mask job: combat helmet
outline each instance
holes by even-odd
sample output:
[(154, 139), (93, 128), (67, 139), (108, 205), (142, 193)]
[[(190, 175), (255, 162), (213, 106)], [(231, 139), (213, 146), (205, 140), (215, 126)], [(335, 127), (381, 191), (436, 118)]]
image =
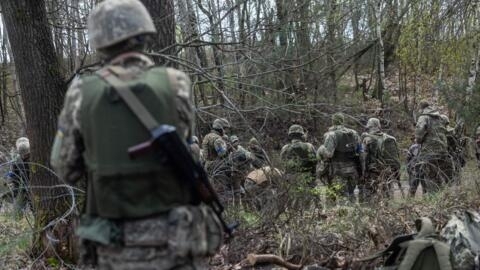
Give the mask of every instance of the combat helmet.
[(217, 118), (219, 119), (215, 119), (212, 125), (212, 128), (216, 130), (218, 130), (224, 132), (225, 127), (226, 128), (230, 128), (230, 124), (228, 120), (224, 118)]
[(343, 114), (341, 113), (336, 113), (332, 115), (332, 124), (335, 125), (342, 125), (344, 124), (345, 118)]
[(239, 142), (239, 140), (238, 136), (234, 135), (232, 135), (232, 137), (231, 135), (229, 139), (230, 143), (231, 143), (233, 144)]
[(150, 15), (144, 5), (138, 0), (106, 0), (97, 5), (91, 13), (88, 19), (88, 31), (91, 47), (96, 50), (103, 49), (127, 40), (131, 38), (146, 34), (153, 34), (157, 32)]
[(377, 118), (369, 118), (368, 122), (367, 123), (366, 128), (369, 130), (380, 130), (381, 128), (381, 124), (379, 119)]
[(19, 138), (18, 138), (15, 145), (16, 145), (16, 149), (21, 158), (26, 158), (30, 153), (30, 146), (29, 139), (25, 137), (21, 137)]
[(293, 125), (291, 125), (288, 130), (288, 134), (289, 136), (296, 135), (301, 135), (301, 136), (305, 135), (305, 133), (304, 129), (301, 125), (295, 124)]

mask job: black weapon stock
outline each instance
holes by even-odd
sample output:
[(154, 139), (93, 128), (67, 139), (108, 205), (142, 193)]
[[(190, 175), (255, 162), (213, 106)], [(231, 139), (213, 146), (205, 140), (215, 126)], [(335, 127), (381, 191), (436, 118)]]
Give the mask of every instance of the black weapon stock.
[(134, 159), (148, 152), (160, 150), (167, 155), (170, 165), (173, 166), (175, 173), (192, 189), (193, 203), (203, 202), (210, 206), (220, 221), (225, 232), (231, 236), (234, 230), (239, 224), (235, 223), (228, 226), (222, 217), (224, 208), (209, 181), (207, 174), (201, 165), (195, 161), (186, 146), (178, 135), (174, 126), (168, 125), (161, 125), (151, 132), (152, 138), (147, 141), (131, 147), (128, 150), (130, 158)]

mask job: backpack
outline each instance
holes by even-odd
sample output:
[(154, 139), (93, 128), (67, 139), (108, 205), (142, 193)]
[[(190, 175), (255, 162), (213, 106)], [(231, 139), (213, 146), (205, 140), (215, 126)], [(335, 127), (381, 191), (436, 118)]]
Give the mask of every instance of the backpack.
[(446, 240), (452, 251), (454, 261), (455, 269), (461, 270), (480, 269), (479, 256), (478, 252), (480, 251), (480, 215), (477, 213), (469, 211), (464, 212), (459, 214), (453, 215), (441, 232), (441, 234)]
[(400, 163), (399, 152), (396, 140), (393, 136), (383, 133), (381, 137), (378, 140), (378, 148), (377, 146), (378, 153), (378, 158), (386, 165), (396, 170), (400, 169), (401, 164)]
[(447, 244), (441, 241), (434, 231), (432, 223), (429, 218), (422, 218), (415, 221), (418, 233), (416, 234), (404, 235), (396, 237), (386, 249), (374, 255), (359, 261), (370, 261), (382, 257), (386, 258), (383, 265), (382, 269), (415, 270), (453, 270), (452, 258), (450, 248)]
[(286, 156), (290, 169), (294, 169), (298, 171), (310, 170), (315, 164), (315, 158), (309, 150), (307, 144), (303, 142), (295, 142), (290, 145)]

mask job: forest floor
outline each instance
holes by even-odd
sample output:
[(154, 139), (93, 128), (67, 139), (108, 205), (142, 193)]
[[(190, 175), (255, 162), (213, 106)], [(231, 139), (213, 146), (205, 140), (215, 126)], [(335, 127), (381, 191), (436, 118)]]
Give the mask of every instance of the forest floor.
[[(252, 208), (248, 201), (234, 205), (230, 205), (226, 215), (229, 220), (236, 219), (242, 223), (233, 239), (228, 240), (219, 253), (211, 259), (211, 269), (221, 270), (232, 269), (274, 269), (275, 265), (267, 265), (250, 267), (245, 259), (248, 254), (270, 254), (277, 255), (295, 264), (308, 265), (316, 263), (330, 269), (345, 269), (349, 267), (356, 269), (356, 261), (384, 248), (394, 236), (414, 232), (414, 220), (419, 217), (428, 216), (435, 222), (437, 229), (441, 229), (454, 212), (468, 209), (479, 210), (480, 202), (480, 180), (476, 177), (478, 169), (473, 162), (469, 162), (463, 173), (460, 185), (448, 187), (437, 193), (423, 196), (418, 192), (415, 198), (404, 198), (397, 188), (394, 199), (382, 198), (371, 204), (360, 204), (347, 202), (331, 205), (324, 203), (319, 194), (316, 203), (312, 204), (312, 197), (303, 193), (277, 194), (276, 199), (265, 200), (261, 208)], [(28, 257), (30, 241), (33, 233), (31, 212), (27, 212), (23, 217), (16, 217), (13, 213), (13, 207), (7, 201), (0, 212), (0, 263), (3, 269), (29, 269), (36, 259)], [(54, 258), (46, 258), (42, 264), (50, 267), (46, 269), (68, 269), (67, 265)], [(303, 195), (308, 196), (308, 200), (302, 200)], [(283, 209), (283, 203), (290, 205)]]

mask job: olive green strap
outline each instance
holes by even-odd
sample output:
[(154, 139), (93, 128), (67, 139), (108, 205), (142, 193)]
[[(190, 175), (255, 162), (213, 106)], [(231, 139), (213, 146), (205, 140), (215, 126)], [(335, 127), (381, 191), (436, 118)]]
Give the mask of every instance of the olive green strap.
[(149, 131), (152, 131), (158, 127), (159, 127), (159, 123), (156, 120), (131, 90), (126, 83), (121, 80), (114, 74), (110, 68), (105, 68), (98, 71), (97, 72), (101, 78), (103, 78), (106, 82), (112, 86), (134, 114)]

